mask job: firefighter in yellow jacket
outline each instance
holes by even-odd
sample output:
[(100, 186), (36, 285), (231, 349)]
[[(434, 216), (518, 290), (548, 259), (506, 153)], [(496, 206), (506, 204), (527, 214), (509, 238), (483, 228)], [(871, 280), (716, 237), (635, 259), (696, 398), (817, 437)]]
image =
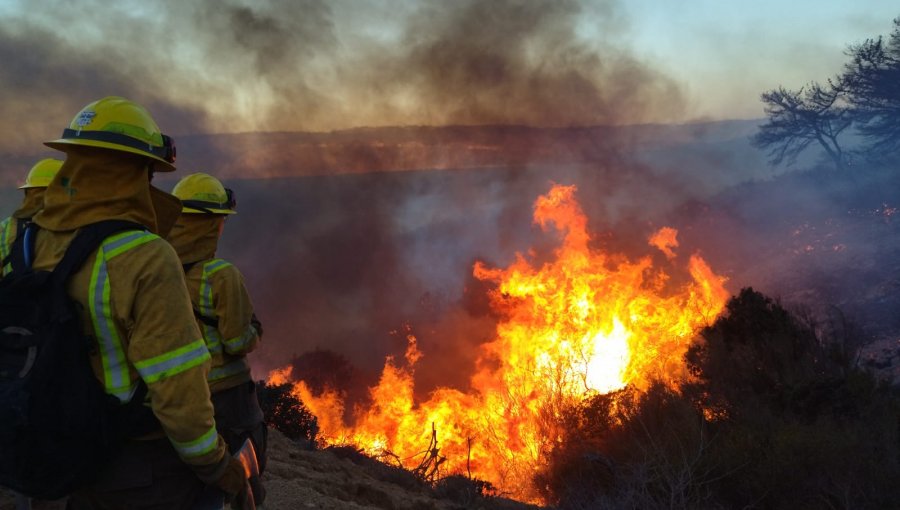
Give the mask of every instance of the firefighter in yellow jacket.
[(227, 453), (225, 443), (216, 431), (206, 377), (210, 358), (193, 316), (180, 263), (172, 247), (161, 237), (170, 229), (182, 206), (174, 197), (151, 186), (152, 173), (174, 171), (174, 146), (143, 107), (121, 97), (108, 97), (91, 103), (79, 112), (60, 138), (45, 144), (66, 154), (66, 159), (45, 193), (43, 209), (32, 219), (40, 227), (36, 234), (34, 270), (50, 270), (59, 262), (79, 228), (103, 220), (128, 220), (147, 228), (111, 234), (70, 279), (67, 287), (72, 298), (82, 306), (82, 324), (94, 343), (91, 366), (107, 392), (124, 403), (130, 400), (144, 380), (148, 403), (159, 423), (155, 431), (129, 441), (94, 483), (71, 494), (68, 508), (138, 509), (143, 508), (191, 508), (208, 483), (217, 486), (230, 495), (239, 495), (246, 485), (243, 467)]
[(43, 206), (43, 198), (46, 188), (53, 179), (63, 162), (56, 159), (47, 158), (36, 163), (30, 170), (23, 185), (19, 187), (24, 193), (23, 201), (17, 210), (9, 217), (0, 222), (0, 261), (0, 278), (10, 270), (8, 262), (11, 249), (21, 225), (30, 220)]
[[(241, 274), (235, 266), (215, 256), (226, 218), (236, 213), (234, 196), (219, 180), (205, 173), (195, 173), (180, 179), (171, 192), (183, 202), (182, 214), (173, 228), (168, 239), (175, 249), (184, 267), (188, 289), (199, 326), (212, 358), (208, 379), (214, 407), (217, 427), (231, 449), (236, 450), (249, 438), (256, 449), (261, 473), (265, 466), (266, 429), (246, 355), (254, 350), (260, 340), (262, 332)], [(264, 491), (258, 479), (251, 479), (255, 501), (259, 504), (264, 500)]]

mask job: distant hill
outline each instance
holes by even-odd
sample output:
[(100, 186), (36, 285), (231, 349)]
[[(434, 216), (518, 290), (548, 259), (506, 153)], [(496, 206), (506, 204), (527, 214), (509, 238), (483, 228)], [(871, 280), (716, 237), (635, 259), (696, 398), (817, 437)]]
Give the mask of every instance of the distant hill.
[(719, 155), (725, 147), (730, 153), (729, 165), (737, 165), (736, 172), (745, 172), (762, 161), (760, 153), (749, 146), (748, 137), (755, 131), (758, 121), (724, 121), (682, 125), (649, 125), (614, 127), (540, 128), (520, 126), (467, 126), (362, 128), (324, 133), (256, 133), (188, 136), (179, 138), (179, 166), (187, 170), (204, 168), (221, 175), (234, 178), (295, 176), (440, 169), (455, 169), (600, 162), (629, 153), (646, 154), (648, 162), (677, 161), (697, 161), (706, 150)]

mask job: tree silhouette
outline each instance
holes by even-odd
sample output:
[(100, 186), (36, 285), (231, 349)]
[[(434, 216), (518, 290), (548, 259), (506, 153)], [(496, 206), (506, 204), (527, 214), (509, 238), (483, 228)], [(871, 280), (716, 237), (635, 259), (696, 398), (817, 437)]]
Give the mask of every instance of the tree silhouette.
[(846, 92), (853, 116), (860, 132), (869, 142), (865, 152), (871, 154), (884, 155), (897, 153), (900, 149), (900, 18), (895, 18), (894, 28), (887, 40), (881, 37), (867, 40), (861, 44), (850, 46), (848, 51), (851, 61), (845, 65), (844, 72), (841, 78), (841, 87)]
[(796, 92), (780, 87), (762, 94), (761, 99), (765, 104), (765, 112), (769, 121), (760, 127), (758, 133), (750, 140), (754, 146), (767, 150), (772, 164), (777, 165), (783, 162), (789, 165), (795, 163), (797, 156), (815, 142), (823, 148), (838, 170), (846, 169), (845, 155), (838, 141), (838, 136), (852, 124), (852, 118), (841, 88), (830, 81), (824, 86), (814, 82)]

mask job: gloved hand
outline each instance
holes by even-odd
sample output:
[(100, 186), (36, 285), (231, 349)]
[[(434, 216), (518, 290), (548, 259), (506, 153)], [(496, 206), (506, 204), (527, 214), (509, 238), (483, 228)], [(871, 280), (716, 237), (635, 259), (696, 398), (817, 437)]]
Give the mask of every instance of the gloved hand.
[(229, 502), (233, 501), (238, 502), (245, 500), (248, 486), (245, 470), (241, 462), (234, 458), (230, 458), (227, 466), (221, 477), (213, 484), (226, 493), (226, 498)]

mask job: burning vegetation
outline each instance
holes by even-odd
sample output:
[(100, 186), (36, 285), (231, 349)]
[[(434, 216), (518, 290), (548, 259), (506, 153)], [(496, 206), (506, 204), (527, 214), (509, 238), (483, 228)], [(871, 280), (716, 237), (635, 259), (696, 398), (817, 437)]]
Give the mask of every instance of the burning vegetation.
[[(494, 340), (483, 345), (467, 390), (440, 386), (423, 401), (416, 401), (414, 389), (416, 363), (422, 357), (415, 334), (408, 332), (404, 359), (387, 358), (379, 382), (370, 389), (370, 402), (353, 410), (352, 420), (345, 420), (345, 394), (327, 386), (314, 388), (287, 367), (270, 374), (271, 385), (294, 381), (293, 391), (317, 418), (321, 440), (329, 444), (355, 444), (371, 455), (412, 467), (422, 467), (431, 478), (460, 474), (492, 482), (499, 492), (527, 502), (546, 499), (534, 486), (535, 475), (546, 468), (551, 452), (564, 435), (560, 420), (565, 411), (594, 396), (628, 388), (643, 393), (657, 380), (674, 389), (689, 376), (683, 358), (697, 329), (711, 324), (723, 308), (728, 297), (723, 278), (716, 275), (699, 255), (689, 256), (685, 269), (678, 268), (677, 231), (666, 227), (650, 237), (648, 252), (659, 250), (663, 256), (648, 255), (635, 259), (601, 250), (593, 245), (586, 217), (575, 197), (575, 186), (556, 186), (535, 201), (534, 220), (543, 230), (556, 229), (561, 243), (547, 260), (539, 264), (521, 253), (507, 269), (475, 264), (474, 277), (496, 285), (490, 294), (492, 307), (500, 318)], [(665, 267), (655, 267), (654, 260), (661, 261)]]

